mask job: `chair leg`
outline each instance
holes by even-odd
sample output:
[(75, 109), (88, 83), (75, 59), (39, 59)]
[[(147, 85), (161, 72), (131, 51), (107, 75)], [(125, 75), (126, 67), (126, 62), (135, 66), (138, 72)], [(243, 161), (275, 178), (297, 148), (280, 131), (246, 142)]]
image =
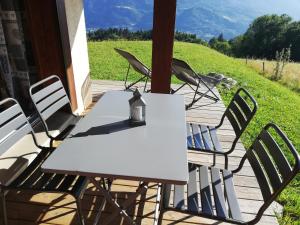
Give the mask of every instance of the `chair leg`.
[(213, 154), (213, 166), (216, 166), (216, 159), (217, 155), (215, 154)]
[[(214, 88), (210, 88), (205, 82), (200, 79), (204, 85), (208, 90), (208, 91), (204, 93), (204, 96), (212, 99), (213, 100), (217, 101), (215, 102), (219, 101), (219, 97), (215, 94), (213, 90), (212, 89)], [(216, 97), (213, 97), (206, 94), (209, 92), (210, 92)], [(217, 85), (213, 86), (216, 87), (216, 86)]]
[(178, 88), (175, 90), (174, 90), (171, 88), (170, 94), (174, 94), (184, 87), (184, 86), (188, 84), (186, 83), (183, 84)]
[(76, 197), (77, 212), (78, 217), (79, 221), (79, 224), (81, 225), (85, 225), (85, 222), (82, 210), (81, 201), (80, 197), (78, 197), (77, 199)]
[(228, 167), (228, 156), (229, 155), (225, 154), (225, 168), (227, 171)]
[(2, 213), (0, 223), (2, 225), (8, 225), (7, 216), (6, 203), (5, 194), (2, 190), (0, 194), (1, 196), (0, 195), (1, 201), (1, 215)]
[(125, 77), (125, 84), (124, 82), (125, 90), (129, 89), (127, 87), (128, 76), (130, 68), (130, 63), (127, 70), (127, 73)]
[(146, 79), (146, 81), (144, 87), (143, 93), (144, 92), (146, 92), (147, 85), (149, 78), (148, 76)]
[(136, 81), (127, 86), (125, 90), (129, 90), (134, 91), (130, 89), (132, 88), (130, 87), (132, 87), (136, 84), (142, 81), (147, 77), (145, 76), (142, 77)]
[(194, 95), (193, 99), (191, 103), (186, 105), (186, 110), (187, 110), (193, 106), (193, 104), (197, 102), (199, 100), (197, 99), (196, 98), (198, 91), (198, 90), (200, 86), (200, 81), (199, 81), (196, 89)]
[(163, 216), (164, 212), (166, 211), (162, 210), (161, 210), (158, 218), (157, 225), (161, 225), (162, 224)]

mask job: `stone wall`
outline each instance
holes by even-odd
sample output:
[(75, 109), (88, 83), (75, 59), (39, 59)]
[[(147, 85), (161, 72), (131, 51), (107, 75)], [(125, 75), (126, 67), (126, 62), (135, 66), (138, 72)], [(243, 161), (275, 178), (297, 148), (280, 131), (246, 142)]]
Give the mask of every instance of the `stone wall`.
[[(36, 81), (36, 70), (31, 49), (31, 44), (25, 29), (26, 27), (26, 22), (24, 14), (24, 9), (23, 0), (0, 0), (0, 72), (2, 79), (5, 83), (0, 86), (6, 87), (9, 96), (17, 99), (20, 103), (25, 111), (28, 112), (32, 110), (32, 105), (30, 103), (28, 90), (31, 83)], [(2, 97), (5, 97), (4, 93)]]

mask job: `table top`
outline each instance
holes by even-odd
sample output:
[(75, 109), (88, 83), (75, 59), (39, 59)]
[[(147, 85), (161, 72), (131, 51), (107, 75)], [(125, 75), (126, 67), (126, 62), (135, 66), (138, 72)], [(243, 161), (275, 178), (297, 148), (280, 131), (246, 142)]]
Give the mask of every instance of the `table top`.
[(146, 109), (146, 125), (138, 127), (130, 127), (128, 123), (129, 113), (129, 105), (128, 101), (132, 96), (132, 92), (114, 91), (110, 91), (105, 94), (97, 103), (88, 115), (78, 122), (76, 126), (70, 134), (42, 165), (42, 169), (46, 172), (64, 173), (92, 177), (102, 177), (126, 179), (132, 180), (154, 182), (178, 184), (186, 184), (188, 180), (188, 172), (186, 134), (185, 109), (184, 100), (183, 96), (177, 95), (171, 95), (146, 93), (142, 95), (147, 104)]

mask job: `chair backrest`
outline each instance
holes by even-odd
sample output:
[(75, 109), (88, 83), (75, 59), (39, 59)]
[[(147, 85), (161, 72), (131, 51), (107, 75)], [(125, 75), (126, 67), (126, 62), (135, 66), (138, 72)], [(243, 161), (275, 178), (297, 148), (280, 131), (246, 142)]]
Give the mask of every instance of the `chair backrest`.
[(7, 151), (9, 149), (15, 144), (28, 134), (31, 133), (33, 137), (33, 142), (37, 143), (34, 133), (31, 126), (28, 121), (22, 109), (17, 101), (11, 98), (8, 98), (0, 102), (0, 155)]
[(53, 75), (36, 83), (30, 87), (30, 95), (36, 109), (47, 131), (48, 131), (48, 127), (46, 121), (48, 118), (64, 107), (67, 106), (72, 114), (71, 105), (68, 96), (59, 77), (55, 75)]
[(300, 157), (295, 148), (285, 134), (281, 131), (279, 127), (271, 123), (266, 125), (253, 143), (249, 150), (247, 152), (245, 156), (248, 160), (255, 174), (263, 196), (264, 202), (258, 213), (256, 220), (259, 220), (263, 213), (282, 191), (292, 180), (300, 170)]
[(130, 65), (132, 66), (135, 71), (151, 78), (151, 70), (139, 60), (133, 55), (130, 53), (126, 51), (116, 48), (115, 47), (115, 51), (118, 53), (127, 60)]
[(174, 58), (172, 60), (172, 72), (177, 78), (178, 79), (184, 82), (197, 86), (198, 84), (197, 80), (194, 80), (198, 78), (198, 77), (196, 73), (185, 61)]
[(252, 97), (250, 93), (243, 88), (240, 88), (236, 93), (225, 111), (223, 115), (220, 124), (216, 127), (220, 127), (223, 123), (226, 116), (234, 130), (235, 134), (236, 135), (232, 145), (231, 150), (233, 150), (238, 140), (256, 113), (258, 106), (256, 100)]

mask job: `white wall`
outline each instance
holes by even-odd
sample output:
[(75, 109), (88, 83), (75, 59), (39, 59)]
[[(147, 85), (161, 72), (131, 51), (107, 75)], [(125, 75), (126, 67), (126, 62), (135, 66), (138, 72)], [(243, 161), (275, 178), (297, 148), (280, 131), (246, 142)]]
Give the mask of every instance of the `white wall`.
[(71, 52), (72, 61), (76, 92), (77, 98), (78, 108), (77, 112), (81, 113), (88, 104), (91, 103), (92, 98), (91, 98), (89, 74), (90, 72), (88, 54), (87, 42), (86, 33), (85, 18), (84, 11), (83, 0), (65, 0), (65, 4), (67, 21), (68, 27)]

